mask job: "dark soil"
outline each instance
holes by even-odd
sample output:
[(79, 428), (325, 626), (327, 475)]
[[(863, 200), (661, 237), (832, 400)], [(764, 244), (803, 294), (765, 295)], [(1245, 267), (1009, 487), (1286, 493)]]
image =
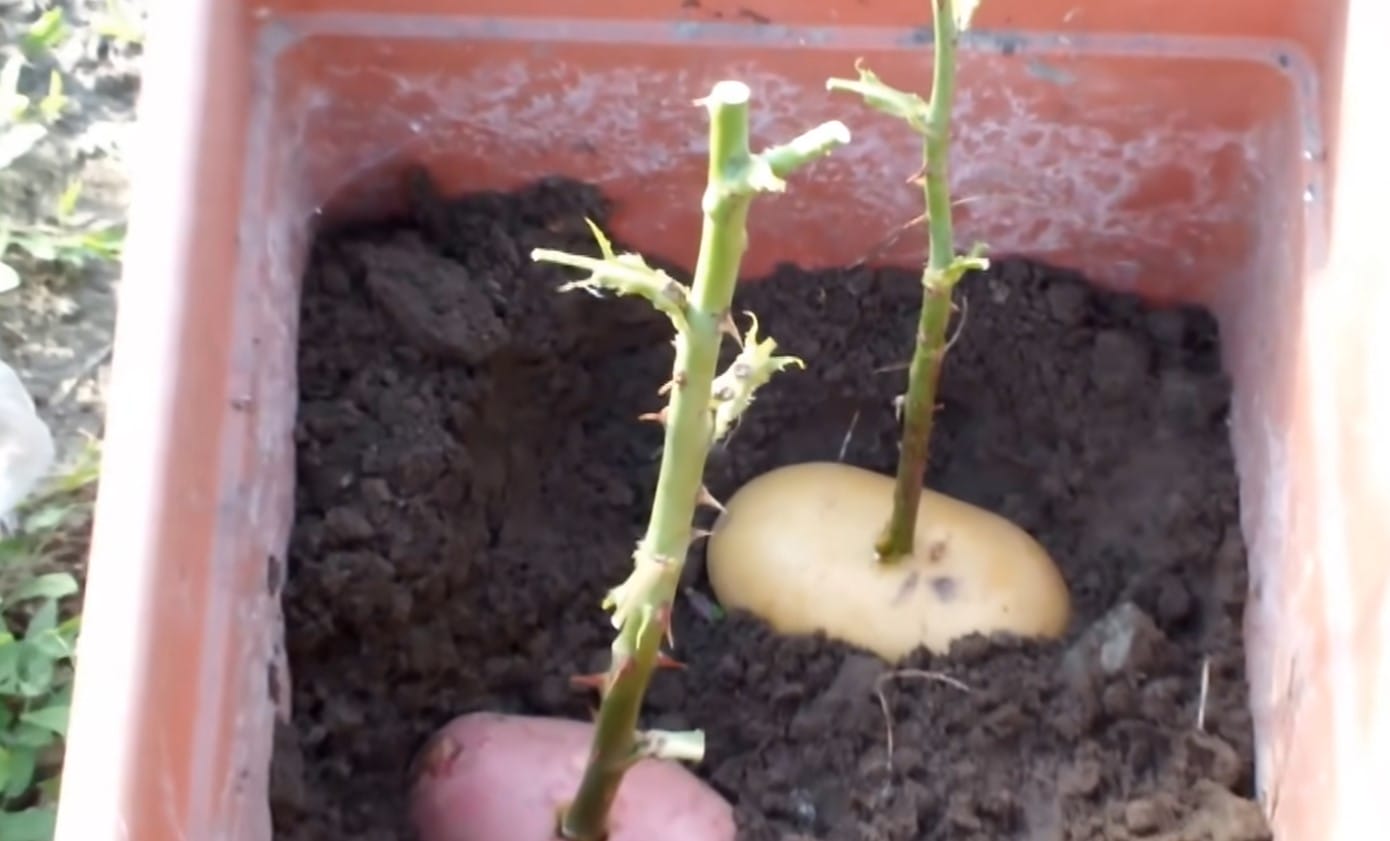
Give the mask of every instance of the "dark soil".
[[(958, 298), (965, 325), (948, 359), (929, 481), (934, 487), (1011, 516), (1054, 552), (1074, 591), (1075, 627), (1060, 644), (962, 642), (951, 657), (918, 656), (910, 665), (963, 681), (970, 693), (911, 672), (889, 677), (880, 661), (824, 640), (776, 638), (752, 618), (703, 619), (698, 598), (680, 603), (675, 637), (688, 671), (660, 673), (648, 698), (649, 725), (706, 729), (709, 758), (697, 770), (736, 804), (742, 838), (907, 841), (932, 839), (1141, 839), (1249, 841), (1268, 837), (1255, 805), (1241, 635), (1245, 565), (1215, 321), (1198, 310), (1150, 311), (1133, 298), (1093, 291), (1075, 274), (1014, 259), (964, 281)], [(587, 718), (592, 698), (569, 688), (569, 676), (602, 669), (610, 636), (600, 596), (625, 575), (657, 475), (661, 430), (635, 417), (656, 409), (671, 360), (669, 325), (637, 301), (557, 293), (563, 271), (529, 262), (533, 246), (593, 251), (583, 216), (606, 217), (595, 189), (553, 180), (520, 192), (421, 202), (414, 218), (321, 236), (307, 274), (303, 304), (297, 510), (286, 605), (297, 720), (280, 738), (273, 795), (278, 839), (403, 839), (408, 762), (430, 732), (461, 712), (484, 709)], [(902, 387), (920, 291), (912, 273), (867, 268), (811, 274), (789, 267), (741, 289), (738, 302), (809, 369), (776, 377), (710, 466), (709, 485), (718, 496), (778, 464), (837, 457), (854, 418), (846, 461), (891, 473), (896, 451), (892, 398)], [(692, 591), (707, 592), (692, 565)], [(1210, 689), (1201, 705), (1203, 663)]]

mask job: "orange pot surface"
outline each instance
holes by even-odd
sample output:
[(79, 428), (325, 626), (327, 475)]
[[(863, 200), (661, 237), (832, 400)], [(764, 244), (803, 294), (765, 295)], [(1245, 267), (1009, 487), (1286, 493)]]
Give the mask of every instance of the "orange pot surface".
[[(399, 202), (396, 173), (424, 161), (448, 189), (506, 188), (552, 172), (598, 181), (620, 202), (615, 234), (649, 253), (691, 263), (705, 160), (694, 100), (719, 78), (739, 78), (754, 88), (754, 140), (773, 142), (824, 118), (850, 121), (855, 142), (801, 177), (794, 192), (760, 201), (744, 271), (757, 276), (784, 258), (813, 267), (873, 259), (913, 263), (918, 245), (890, 235), (917, 213), (917, 138), (823, 87), (827, 76), (850, 76), (859, 56), (891, 84), (928, 86), (931, 58), (926, 0), (595, 0), (186, 0), (158, 5), (150, 25), (138, 161), (98, 512), (58, 837), (62, 841), (270, 839), (266, 784), (275, 718), (289, 713), (278, 602), (292, 508), (297, 283), (315, 216), (377, 215)], [(1281, 841), (1335, 841), (1375, 837), (1359, 825), (1378, 805), (1373, 785), (1390, 777), (1390, 651), (1387, 597), (1390, 494), (1390, 406), (1375, 367), (1390, 351), (1377, 314), (1390, 312), (1390, 273), (1378, 242), (1390, 136), (1380, 93), (1390, 73), (1390, 9), (1377, 0), (986, 0), (963, 49), (953, 177), (961, 239), (1074, 266), (1107, 286), (1210, 305), (1219, 315), (1236, 390), (1232, 421), (1252, 570), (1247, 640), (1261, 798)]]

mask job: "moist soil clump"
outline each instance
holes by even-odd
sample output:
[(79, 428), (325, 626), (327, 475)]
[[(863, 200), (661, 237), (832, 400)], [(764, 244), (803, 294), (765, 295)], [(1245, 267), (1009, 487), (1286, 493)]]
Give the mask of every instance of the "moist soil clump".
[[(1075, 620), (1066, 639), (1053, 643), (963, 640), (949, 656), (919, 655), (893, 672), (868, 654), (818, 638), (779, 638), (747, 615), (715, 616), (697, 556), (675, 622), (676, 655), (688, 668), (657, 674), (646, 707), (647, 726), (706, 730), (708, 759), (696, 769), (736, 805), (741, 837), (753, 841), (905, 841), (975, 839), (1139, 839), (1255, 841), (1269, 837), (1252, 797), (1252, 736), (1240, 639), (1246, 559), (1237, 524), (1237, 484), (1225, 421), (1229, 398), (1214, 320), (1197, 309), (1150, 309), (1131, 297), (1096, 291), (1070, 272), (1010, 258), (962, 282), (928, 474), (932, 487), (1012, 517), (1054, 553), (1073, 591)], [(278, 736), (272, 798), (278, 839), (406, 839), (407, 767), (429, 733), (457, 714), (483, 709), (588, 719), (595, 698), (570, 686), (569, 677), (604, 669), (611, 632), (599, 601), (627, 572), (657, 478), (662, 431), (636, 416), (659, 409), (672, 358), (669, 324), (640, 301), (557, 292), (570, 273), (529, 259), (536, 246), (596, 253), (583, 217), (604, 223), (610, 208), (595, 187), (550, 179), (511, 194), (483, 193), (445, 202), (422, 189), (409, 217), (321, 234), (306, 275), (301, 326), (297, 512), (285, 599), (295, 718)], [(898, 441), (892, 400), (903, 388), (921, 292), (914, 272), (865, 268), (810, 273), (788, 266), (740, 289), (736, 303), (809, 367), (775, 377), (709, 465), (708, 486), (721, 497), (765, 470), (801, 460), (841, 459), (891, 475)]]

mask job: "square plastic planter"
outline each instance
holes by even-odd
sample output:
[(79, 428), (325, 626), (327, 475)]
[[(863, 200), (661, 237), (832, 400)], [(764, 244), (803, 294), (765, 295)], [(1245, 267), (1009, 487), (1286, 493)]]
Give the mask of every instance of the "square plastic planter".
[[(401, 202), (399, 173), (410, 163), (425, 163), (448, 190), (503, 188), (556, 172), (601, 183), (620, 203), (615, 232), (636, 247), (690, 263), (703, 162), (689, 102), (718, 78), (741, 78), (755, 89), (758, 137), (786, 136), (814, 122), (862, 112), (824, 94), (824, 78), (847, 74), (861, 55), (886, 79), (928, 81), (927, 0), (560, 2), (556, 0), (189, 0), (161, 5), (151, 24), (136, 201), (126, 267), (106, 451), (59, 828), (60, 841), (269, 839), (266, 789), (275, 717), (288, 711), (278, 600), (292, 511), (297, 285), (315, 218), (379, 214)], [(1389, 447), (1381, 437), (1390, 420), (1383, 378), (1390, 276), (1379, 238), (1390, 134), (1381, 105), (1390, 56), (1381, 41), (1390, 19), (1378, 0), (988, 0), (964, 51), (957, 182), (980, 199), (962, 208), (961, 238), (1075, 267), (1103, 285), (1210, 305), (1220, 318), (1235, 391), (1231, 430), (1240, 466), (1243, 527), (1251, 562), (1247, 641), (1261, 801), (1281, 841), (1373, 838), (1381, 788), (1390, 774)], [(886, 121), (854, 118), (855, 141), (755, 214), (746, 274), (765, 273), (791, 235), (805, 267), (848, 264), (883, 236), (886, 222), (915, 216), (914, 195), (883, 175), (912, 170), (916, 147)], [(615, 86), (632, 94), (619, 106), (599, 107), (599, 94)], [(914, 262), (917, 246), (907, 241), (889, 258)], [(604, 141), (641, 138), (642, 154)]]

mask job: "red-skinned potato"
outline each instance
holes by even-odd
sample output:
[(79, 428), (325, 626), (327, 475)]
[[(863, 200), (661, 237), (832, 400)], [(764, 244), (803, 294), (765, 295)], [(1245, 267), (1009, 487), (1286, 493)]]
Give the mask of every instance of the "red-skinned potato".
[[(560, 719), (477, 713), (457, 717), (433, 736), (418, 758), (411, 796), (411, 819), (420, 841), (557, 841), (556, 820), (562, 804), (574, 795), (589, 751), (593, 728), (585, 723)], [(720, 795), (675, 761), (643, 760), (626, 773), (611, 812), (610, 841), (735, 841), (735, 827), (731, 807)]]
[(1070, 597), (1062, 576), (1042, 545), (1004, 517), (929, 489), (922, 490), (913, 556), (885, 566), (874, 559), (874, 544), (892, 509), (893, 477), (845, 464), (815, 461), (776, 469), (752, 480), (727, 500), (708, 543), (707, 564), (713, 590), (724, 607), (748, 610), (784, 634), (821, 632), (895, 661), (921, 646), (944, 653), (955, 639), (974, 633), (1010, 632), (1024, 637), (1060, 637), (1069, 623)]

